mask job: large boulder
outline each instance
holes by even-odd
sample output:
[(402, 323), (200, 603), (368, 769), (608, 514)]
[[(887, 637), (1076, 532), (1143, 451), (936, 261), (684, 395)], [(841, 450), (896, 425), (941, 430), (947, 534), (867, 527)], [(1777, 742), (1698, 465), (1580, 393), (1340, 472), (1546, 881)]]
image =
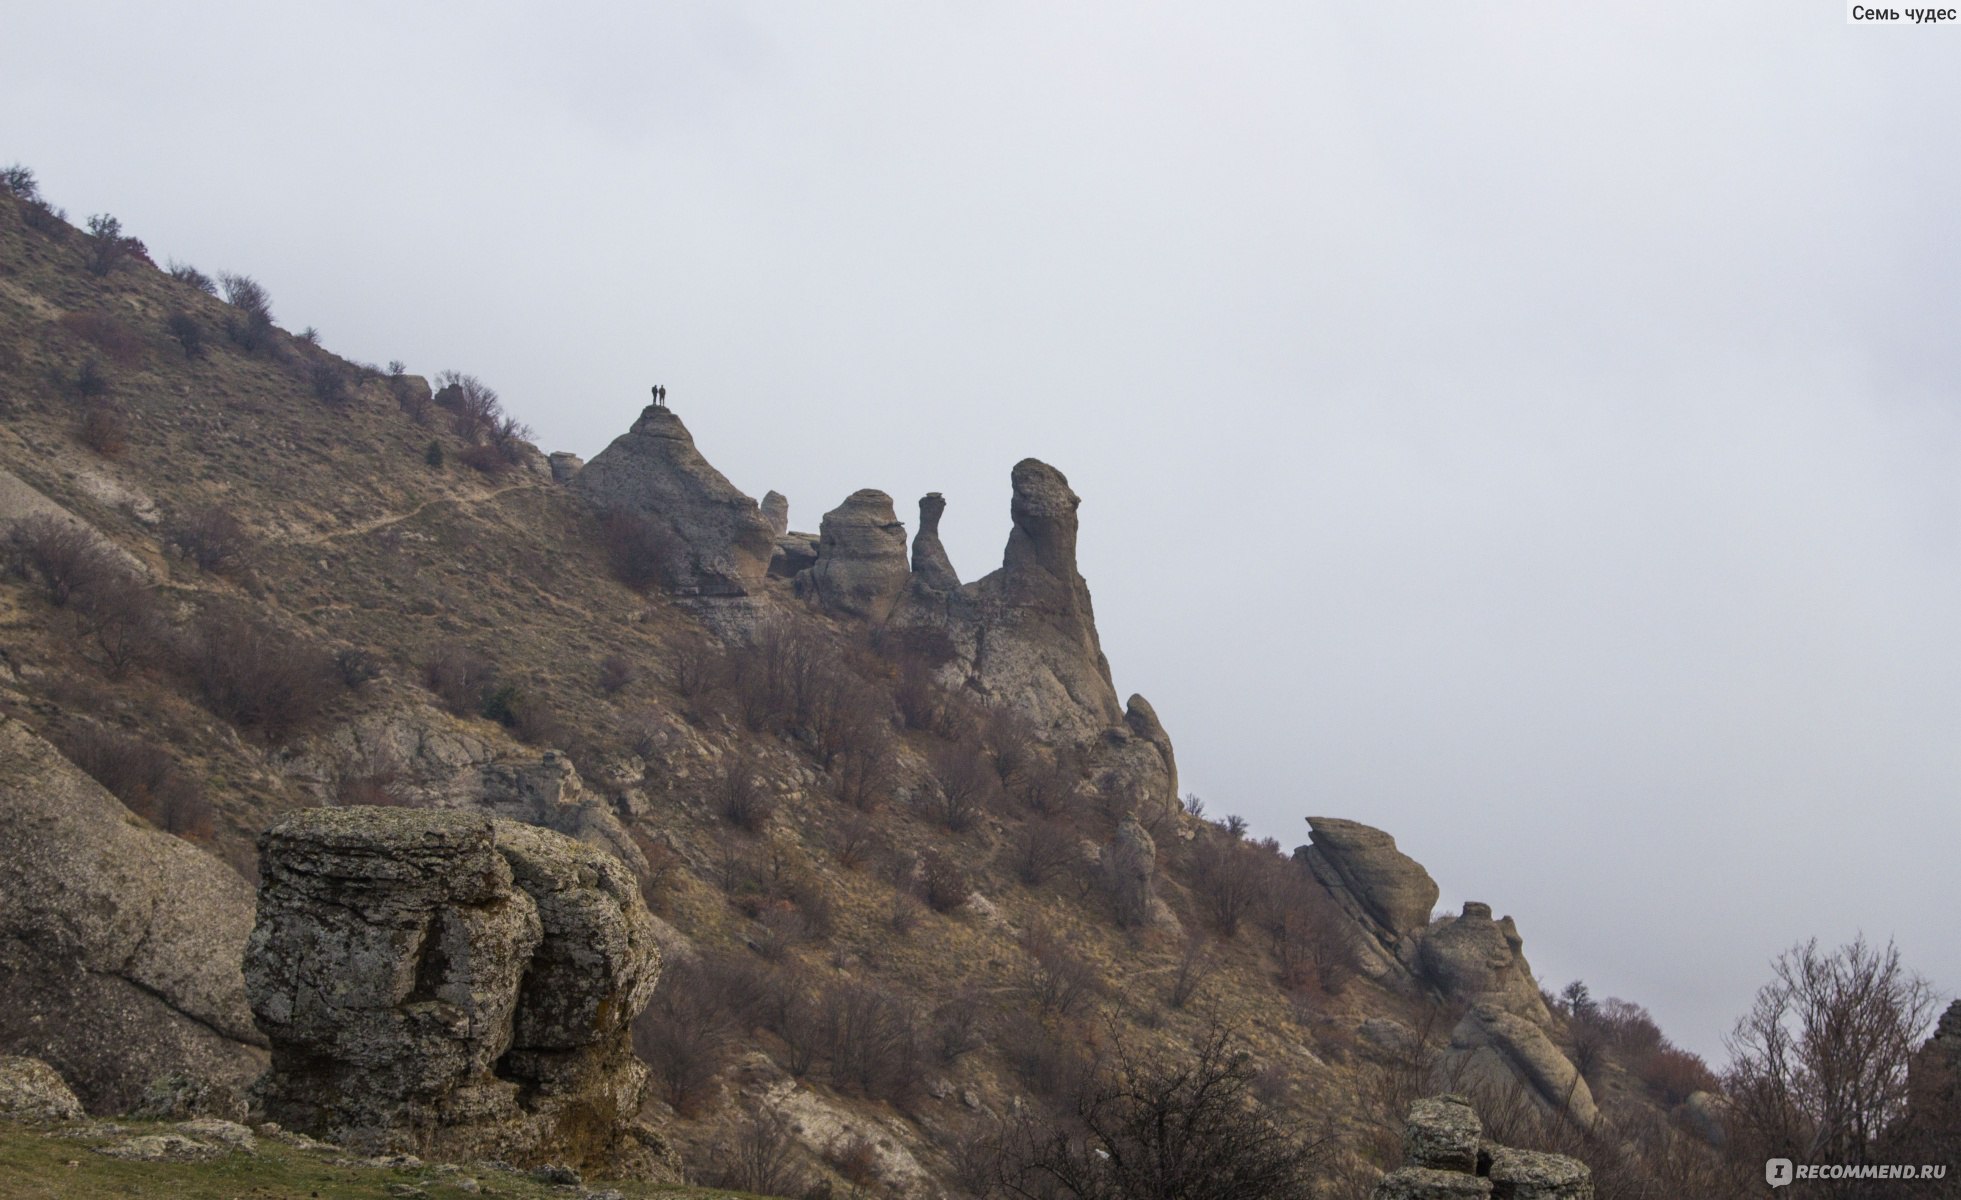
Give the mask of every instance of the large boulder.
[(241, 1088), (262, 1070), (265, 1040), (252, 1023), (239, 964), (252, 922), (252, 890), (229, 867), (207, 853), (136, 818), (119, 801), (16, 720), (0, 716), (0, 889), (0, 1051), (42, 1059), (60, 1073), (93, 1111), (122, 1112), (139, 1102), (147, 1085), (159, 1076), (177, 1072)]
[(817, 560), (807, 577), (799, 577), (800, 591), (807, 585), (823, 609), (834, 614), (883, 622), (906, 589), (910, 577), (904, 525), (897, 519), (890, 495), (875, 489), (860, 489), (821, 519)]
[(1482, 1124), (1470, 1101), (1461, 1095), (1447, 1094), (1415, 1101), (1408, 1115), (1403, 1142), (1405, 1160), (1410, 1166), (1467, 1173), (1475, 1173), (1483, 1133)]
[(1453, 1031), (1440, 1072), (1474, 1090), (1501, 1094), (1523, 1084), (1529, 1097), (1546, 1112), (1568, 1118), (1582, 1128), (1590, 1128), (1600, 1116), (1587, 1081), (1549, 1038), (1544, 1028), (1494, 1001), (1481, 1001), (1473, 1004)]
[(648, 407), (629, 432), (620, 436), (576, 474), (569, 485), (602, 510), (636, 513), (653, 519), (669, 539), (668, 573), (681, 593), (709, 596), (744, 595), (758, 589), (768, 569), (777, 536), (755, 500), (737, 489), (699, 453), (686, 427), (669, 409)]
[(760, 503), (760, 511), (769, 525), (774, 536), (780, 538), (789, 531), (789, 503), (786, 496), (774, 490), (768, 490)]
[(608, 1169), (636, 1166), (644, 1155), (633, 1129), (646, 1072), (632, 1053), (628, 1025), (650, 996), (661, 963), (651, 920), (626, 869), (611, 855), (538, 828), (468, 813), (384, 808), (306, 809), (279, 822), (262, 836), (259, 912), (247, 952), (245, 974), (252, 1008), (272, 1043), (272, 1069), (260, 1085), (267, 1114), (284, 1125), (374, 1151), (558, 1162)]
[(1148, 831), (1133, 817), (1126, 817), (1120, 823), (1113, 839), (1100, 850), (1100, 863), (1104, 889), (1110, 901), (1118, 924), (1125, 927), (1139, 927), (1153, 920), (1157, 903), (1154, 887), (1156, 860), (1156, 844)]
[(1398, 850), (1394, 838), (1384, 831), (1350, 820), (1327, 817), (1309, 817), (1310, 844), (1297, 852), (1297, 857), (1352, 915), (1358, 917), (1387, 944), (1395, 945), (1425, 929), (1441, 891), (1422, 865)]
[(1545, 1027), (1551, 1016), (1522, 952), (1522, 940), (1510, 916), (1494, 921), (1489, 904), (1473, 901), (1464, 904), (1461, 914), (1428, 931), (1422, 938), (1419, 959), (1424, 975), (1448, 997), (1459, 1000), (1492, 1002)]
[(1563, 1155), (1500, 1147), (1494, 1150), (1489, 1170), (1494, 1200), (1592, 1200), (1594, 1193), (1590, 1170), (1578, 1160)]

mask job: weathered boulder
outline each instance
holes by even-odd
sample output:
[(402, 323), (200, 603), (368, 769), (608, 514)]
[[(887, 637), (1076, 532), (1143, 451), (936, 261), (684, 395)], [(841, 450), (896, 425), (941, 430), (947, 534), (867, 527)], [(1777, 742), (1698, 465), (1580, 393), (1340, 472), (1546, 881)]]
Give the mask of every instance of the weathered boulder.
[(1133, 817), (1126, 817), (1120, 823), (1112, 841), (1100, 849), (1100, 864), (1104, 886), (1118, 924), (1125, 927), (1142, 926), (1152, 920), (1157, 902), (1154, 890), (1156, 859), (1156, 844), (1148, 831)]
[(40, 1060), (26, 1057), (0, 1056), (0, 1118), (35, 1122), (76, 1119), (85, 1115), (82, 1105), (58, 1072)]
[(640, 1155), (632, 1129), (646, 1073), (632, 1054), (627, 1026), (649, 997), (660, 964), (651, 922), (627, 871), (615, 857), (542, 829), (468, 813), (384, 808), (309, 809), (283, 819), (262, 836), (259, 916), (247, 950), (245, 973), (253, 1010), (273, 1045), (273, 1067), (260, 1086), (268, 1116), (282, 1124), (367, 1150), (618, 1167)]
[(1393, 945), (1425, 928), (1441, 891), (1422, 865), (1398, 850), (1393, 836), (1383, 831), (1354, 821), (1328, 817), (1309, 817), (1310, 843), (1296, 855), (1348, 911), (1373, 929), (1386, 944)]
[(0, 1051), (40, 1058), (61, 1074), (91, 1110), (120, 1113), (139, 1101), (151, 1079), (174, 1071), (241, 1087), (262, 1070), (264, 1038), (252, 1024), (239, 964), (252, 922), (252, 890), (228, 866), (188, 843), (150, 827), (18, 721), (0, 715), (0, 906)]
[(1551, 1016), (1522, 952), (1522, 941), (1510, 916), (1493, 921), (1489, 904), (1473, 901), (1464, 903), (1461, 915), (1427, 931), (1421, 942), (1419, 961), (1425, 976), (1449, 998), (1493, 1002), (1544, 1027)]
[(912, 543), (912, 570), (914, 581), (918, 586), (932, 592), (950, 592), (961, 585), (939, 536), (939, 523), (947, 503), (940, 493), (934, 491), (921, 498), (919, 526)]
[(1689, 1130), (1711, 1145), (1720, 1148), (1726, 1144), (1728, 1135), (1727, 1128), (1729, 1113), (1727, 1100), (1721, 1095), (1707, 1091), (1699, 1090), (1689, 1094), (1674, 1114)]
[(910, 576), (904, 526), (896, 517), (891, 496), (875, 489), (860, 489), (821, 519), (818, 558), (808, 577), (800, 577), (800, 591), (805, 580), (821, 607), (834, 614), (883, 622), (905, 590)]
[(776, 538), (782, 538), (789, 530), (789, 503), (786, 496), (774, 490), (768, 490), (760, 502), (760, 510)]
[(1594, 1192), (1590, 1171), (1583, 1163), (1566, 1156), (1511, 1148), (1499, 1147), (1493, 1151), (1489, 1172), (1495, 1200), (1592, 1200)]
[(1466, 1196), (1509, 1200), (1594, 1200), (1590, 1170), (1578, 1160), (1556, 1155), (1510, 1149), (1481, 1139), (1481, 1123), (1467, 1098), (1453, 1094), (1415, 1101), (1410, 1111), (1404, 1139), (1406, 1165), (1384, 1175), (1372, 1193), (1372, 1200), (1452, 1200)]
[(1521, 1081), (1538, 1104), (1554, 1115), (1564, 1115), (1584, 1129), (1593, 1125), (1600, 1114), (1585, 1078), (1560, 1051), (1541, 1026), (1492, 1000), (1475, 1002), (1452, 1032), (1442, 1071), (1468, 1085), (1501, 1092)]
[(584, 467), (584, 460), (572, 452), (560, 451), (549, 453), (548, 458), (551, 475), (554, 482), (561, 484), (569, 484)]
[(1416, 1101), (1409, 1111), (1403, 1140), (1404, 1158), (1408, 1165), (1443, 1171), (1475, 1173), (1483, 1131), (1482, 1124), (1469, 1100), (1459, 1095), (1447, 1094)]
[(759, 586), (769, 566), (776, 536), (755, 500), (737, 489), (701, 456), (684, 424), (669, 409), (648, 407), (629, 432), (617, 438), (574, 477), (570, 486), (602, 510), (620, 510), (646, 515), (662, 527), (674, 543), (670, 573), (681, 593), (709, 596), (745, 595)]

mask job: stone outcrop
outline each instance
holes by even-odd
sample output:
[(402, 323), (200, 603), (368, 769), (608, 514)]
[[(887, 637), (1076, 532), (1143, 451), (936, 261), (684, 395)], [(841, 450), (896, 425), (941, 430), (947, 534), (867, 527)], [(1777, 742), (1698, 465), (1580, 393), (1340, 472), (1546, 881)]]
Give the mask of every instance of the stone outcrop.
[(571, 452), (559, 451), (547, 455), (551, 476), (554, 482), (561, 484), (569, 484), (584, 467), (584, 462), (579, 456)]
[(789, 532), (775, 539), (768, 574), (772, 578), (794, 579), (816, 564), (819, 552), (819, 538), (815, 535), (799, 532)]
[(60, 1073), (93, 1111), (122, 1112), (138, 1102), (153, 1078), (175, 1072), (242, 1087), (260, 1073), (265, 1039), (252, 1024), (239, 963), (252, 923), (252, 890), (229, 867), (199, 849), (135, 819), (120, 802), (17, 721), (0, 716), (0, 889), (0, 1051), (40, 1058)]
[(890, 495), (875, 489), (860, 489), (821, 519), (818, 557), (808, 576), (798, 576), (799, 589), (813, 595), (825, 612), (882, 623), (906, 589), (910, 576), (904, 526), (897, 518)]
[(1544, 1027), (1551, 1018), (1522, 950), (1522, 940), (1510, 916), (1493, 921), (1489, 904), (1473, 901), (1464, 903), (1461, 915), (1429, 930), (1421, 940), (1419, 959), (1425, 977), (1452, 999), (1491, 1001)]
[(915, 584), (928, 592), (947, 593), (960, 587), (959, 579), (939, 537), (939, 523), (947, 503), (940, 493), (932, 492), (919, 500), (919, 526), (913, 540), (911, 566)]
[(1347, 910), (1386, 945), (1396, 947), (1426, 928), (1441, 891), (1421, 865), (1398, 850), (1391, 834), (1354, 821), (1328, 817), (1309, 817), (1310, 843), (1296, 852), (1296, 856)]
[(0, 1119), (40, 1122), (77, 1119), (85, 1115), (82, 1105), (57, 1071), (38, 1059), (12, 1056), (0, 1056)]
[(774, 490), (768, 490), (760, 502), (760, 511), (769, 525), (774, 537), (780, 538), (789, 532), (789, 503), (786, 496)]
[(1410, 1111), (1404, 1137), (1405, 1165), (1383, 1176), (1372, 1193), (1372, 1200), (1453, 1200), (1465, 1197), (1489, 1197), (1495, 1200), (1592, 1200), (1594, 1191), (1590, 1170), (1578, 1160), (1563, 1156), (1507, 1148), (1483, 1139), (1481, 1123), (1469, 1100), (1460, 1095), (1450, 1094), (1416, 1101)]
[(1502, 1092), (1521, 1082), (1538, 1105), (1551, 1113), (1564, 1115), (1582, 1128), (1591, 1127), (1600, 1116), (1587, 1081), (1551, 1040), (1544, 1028), (1496, 1002), (1486, 1000), (1474, 1003), (1453, 1031), (1441, 1071), (1464, 1086)]
[(1133, 817), (1127, 817), (1120, 822), (1113, 840), (1100, 850), (1100, 865), (1104, 886), (1119, 925), (1127, 927), (1142, 926), (1152, 920), (1157, 902), (1154, 887), (1156, 860), (1156, 843), (1147, 830)]
[(755, 500), (737, 489), (701, 456), (684, 424), (668, 409), (648, 407), (629, 432), (618, 437), (578, 473), (570, 486), (602, 510), (624, 510), (652, 518), (672, 541), (670, 572), (680, 593), (711, 596), (745, 595), (759, 587), (769, 566), (776, 535)]
[(650, 997), (661, 964), (650, 920), (631, 877), (615, 857), (548, 831), (470, 813), (383, 808), (310, 809), (285, 818), (262, 836), (259, 915), (246, 955), (245, 976), (253, 1011), (272, 1042), (272, 1069), (259, 1086), (268, 1116), (276, 1122), (374, 1152), (398, 1152), (624, 1169), (646, 1157), (633, 1125), (646, 1075), (631, 1049), (628, 1025)]

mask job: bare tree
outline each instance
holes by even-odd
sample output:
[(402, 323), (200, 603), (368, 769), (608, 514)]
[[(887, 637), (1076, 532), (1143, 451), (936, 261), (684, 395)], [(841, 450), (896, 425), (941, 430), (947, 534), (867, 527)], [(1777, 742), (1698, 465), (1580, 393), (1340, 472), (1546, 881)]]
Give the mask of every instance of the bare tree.
[(1878, 949), (1861, 937), (1833, 952), (1821, 952), (1815, 939), (1793, 946), (1772, 963), (1773, 977), (1724, 1043), (1732, 1056), (1725, 1080), (1738, 1130), (1754, 1152), (1806, 1161), (1865, 1162), (1877, 1138), (1905, 1112), (1908, 1061), (1932, 1020), (1937, 998), (1928, 982), (1905, 968), (1893, 943)]

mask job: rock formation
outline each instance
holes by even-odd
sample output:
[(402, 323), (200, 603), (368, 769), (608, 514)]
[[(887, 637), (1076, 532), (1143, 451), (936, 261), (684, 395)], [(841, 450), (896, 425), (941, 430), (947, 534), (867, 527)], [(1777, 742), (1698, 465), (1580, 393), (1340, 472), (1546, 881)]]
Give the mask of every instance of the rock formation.
[(544, 830), (468, 813), (384, 808), (309, 809), (285, 818), (262, 836), (259, 916), (247, 949), (245, 973), (252, 1009), (272, 1043), (273, 1068), (260, 1085), (269, 1118), (371, 1150), (618, 1168), (642, 1156), (633, 1129), (646, 1072), (632, 1053), (628, 1025), (650, 997), (661, 963), (651, 923), (631, 877), (616, 858)]
[(1489, 999), (1473, 1003), (1452, 1033), (1441, 1071), (1461, 1085), (1503, 1093), (1517, 1083), (1529, 1088), (1528, 1095), (1549, 1112), (1564, 1115), (1581, 1128), (1591, 1127), (1600, 1115), (1587, 1081), (1551, 1040), (1544, 1027)]
[(768, 490), (760, 503), (760, 510), (771, 529), (773, 536), (780, 538), (789, 531), (789, 503), (786, 496), (774, 490)]
[(580, 472), (584, 466), (583, 460), (576, 454), (564, 451), (548, 454), (548, 461), (553, 481), (560, 484), (569, 484)]
[(1421, 865), (1398, 850), (1391, 834), (1354, 821), (1327, 817), (1309, 817), (1310, 845), (1300, 848), (1295, 855), (1348, 911), (1388, 947), (1399, 947), (1425, 929), (1441, 891)]
[(905, 590), (910, 577), (904, 526), (898, 521), (890, 495), (875, 489), (860, 489), (821, 519), (818, 557), (808, 576), (799, 576), (799, 589), (807, 588), (826, 612), (883, 623)]
[(1522, 940), (1510, 916), (1494, 921), (1489, 904), (1473, 901), (1464, 903), (1461, 915), (1430, 929), (1422, 939), (1419, 957), (1424, 975), (1447, 996), (1458, 999), (1490, 1001), (1543, 1027), (1551, 1018), (1522, 950)]
[(1495, 1200), (1592, 1200), (1594, 1191), (1590, 1170), (1580, 1161), (1563, 1156), (1507, 1148), (1483, 1139), (1481, 1122), (1468, 1099), (1450, 1094), (1416, 1101), (1411, 1107), (1404, 1135), (1405, 1165), (1383, 1176), (1373, 1192), (1373, 1200), (1449, 1200), (1486, 1196)]
[(911, 565), (915, 584), (929, 592), (950, 593), (961, 585), (939, 536), (939, 523), (947, 503), (939, 492), (928, 493), (919, 502), (919, 527), (913, 541)]
[(252, 1024), (239, 964), (252, 921), (252, 891), (229, 867), (188, 843), (138, 822), (120, 802), (17, 721), (0, 717), (0, 912), (0, 1051), (41, 1058), (61, 1074), (93, 1111), (120, 1112), (139, 1102), (148, 1083), (162, 1074), (182, 1073), (241, 1088), (262, 1069), (264, 1039)]
[(57, 1071), (38, 1059), (0, 1055), (0, 1119), (40, 1122), (77, 1119), (85, 1115), (82, 1105)]
[(1154, 887), (1156, 860), (1156, 843), (1147, 830), (1132, 816), (1121, 821), (1112, 841), (1101, 849), (1100, 864), (1104, 886), (1118, 924), (1125, 927), (1141, 926), (1152, 920), (1157, 902)]
[(700, 455), (683, 423), (668, 409), (648, 407), (629, 432), (618, 437), (578, 473), (570, 485), (601, 510), (624, 510), (649, 516), (662, 526), (674, 543), (672, 574), (681, 593), (707, 596), (748, 594), (761, 584), (773, 553), (775, 534), (755, 500), (739, 491)]

